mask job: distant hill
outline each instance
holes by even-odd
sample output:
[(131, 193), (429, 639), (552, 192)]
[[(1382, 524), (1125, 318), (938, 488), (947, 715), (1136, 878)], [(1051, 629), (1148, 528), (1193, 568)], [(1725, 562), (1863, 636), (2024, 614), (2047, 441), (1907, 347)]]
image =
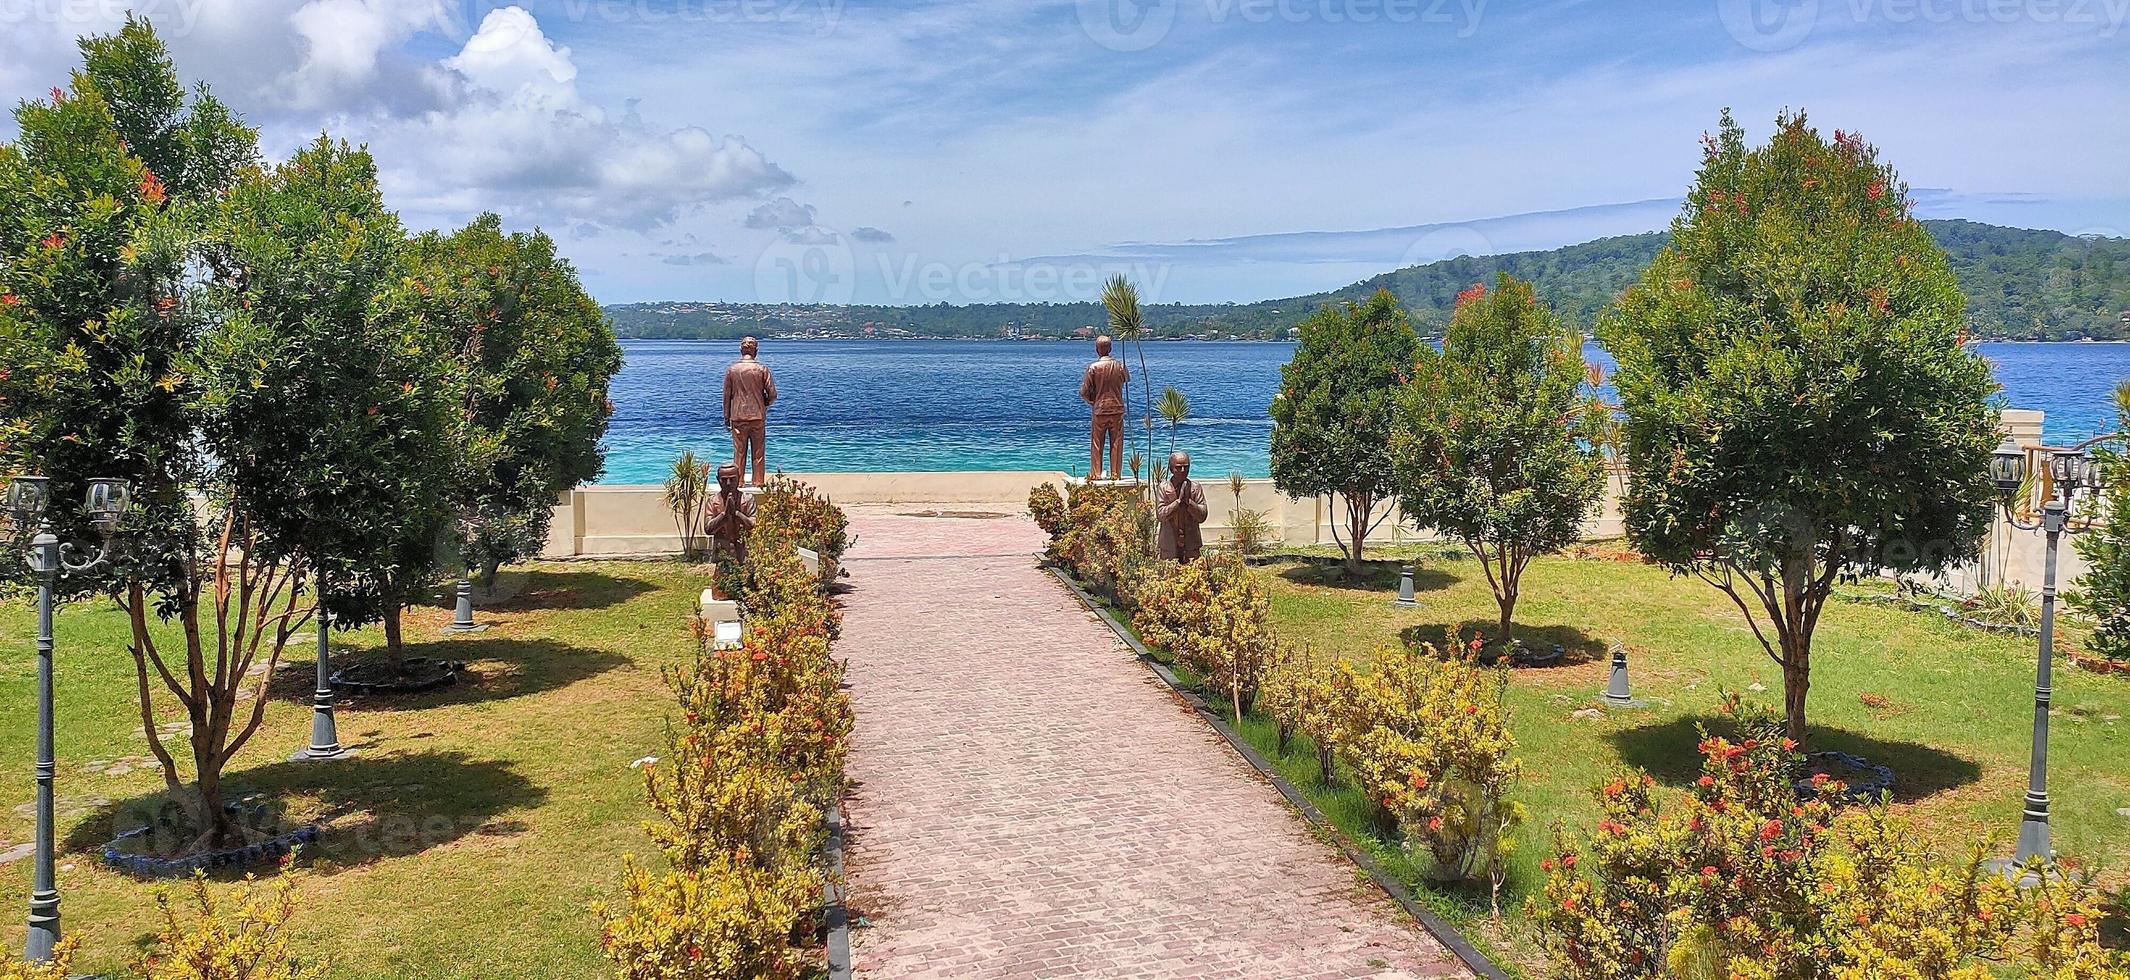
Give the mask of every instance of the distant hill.
[[(1958, 220), (1932, 220), (1924, 224), (1946, 253), (1967, 297), (1972, 332), (1986, 338), (2042, 340), (2130, 339), (2130, 239), (2074, 236)], [(1663, 232), (1602, 239), (1552, 250), (1452, 259), (1396, 270), (1329, 292), (1247, 304), (1168, 304), (1145, 307), (1150, 330), (1161, 336), (1213, 335), (1273, 339), (1326, 303), (1361, 300), (1379, 288), (1391, 290), (1427, 332), (1439, 331), (1460, 290), (1504, 272), (1535, 282), (1540, 295), (1565, 316), (1587, 328), (1622, 289), (1637, 279), (1668, 238)], [(751, 332), (774, 336), (997, 337), (1014, 328), (1022, 336), (1064, 337), (1083, 326), (1099, 327), (1106, 322), (1098, 303), (1075, 303), (900, 306), (810, 306), (700, 302), (669, 302), (608, 307), (620, 336), (634, 338), (734, 338)]]

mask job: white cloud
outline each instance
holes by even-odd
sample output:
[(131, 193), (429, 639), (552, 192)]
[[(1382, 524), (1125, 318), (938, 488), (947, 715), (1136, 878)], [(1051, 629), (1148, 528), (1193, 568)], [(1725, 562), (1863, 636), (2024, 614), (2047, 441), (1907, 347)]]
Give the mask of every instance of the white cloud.
[(746, 217), (743, 223), (745, 227), (755, 229), (788, 229), (808, 227), (815, 223), (816, 209), (810, 205), (801, 204), (788, 197), (779, 197), (755, 207)]

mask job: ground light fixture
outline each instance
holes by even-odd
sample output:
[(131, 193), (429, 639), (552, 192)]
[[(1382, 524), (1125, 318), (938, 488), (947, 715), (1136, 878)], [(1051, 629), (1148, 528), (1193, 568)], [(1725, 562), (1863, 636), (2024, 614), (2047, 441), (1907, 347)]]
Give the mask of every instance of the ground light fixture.
[(114, 535), (131, 502), (131, 482), (115, 478), (92, 478), (86, 488), (83, 511), (99, 540), (84, 547), (62, 542), (46, 520), (52, 494), (48, 477), (16, 476), (10, 480), (4, 501), (12, 545), (19, 548), (27, 537), (27, 563), (38, 582), (38, 714), (33, 881), (30, 895), (25, 959), (34, 963), (49, 962), (60, 939), (60, 899), (54, 871), (54, 785), (56, 770), (54, 743), (54, 609), (58, 579), (92, 573), (106, 566), (114, 548)]

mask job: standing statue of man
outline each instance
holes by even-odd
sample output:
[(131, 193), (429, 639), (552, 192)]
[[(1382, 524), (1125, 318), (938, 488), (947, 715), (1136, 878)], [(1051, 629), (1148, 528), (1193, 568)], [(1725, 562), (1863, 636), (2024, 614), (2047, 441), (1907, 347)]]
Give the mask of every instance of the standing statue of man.
[[(1123, 362), (1111, 356), (1112, 340), (1107, 336), (1098, 336), (1095, 342), (1097, 358), (1084, 372), (1080, 396), (1092, 409), (1090, 480), (1106, 478), (1112, 480), (1121, 479), (1125, 407), (1124, 393), (1130, 377), (1128, 369)], [(1108, 446), (1109, 467), (1106, 472), (1102, 466), (1105, 440)]]
[(1159, 523), (1159, 549), (1162, 559), (1180, 562), (1196, 561), (1201, 555), (1203, 546), (1200, 526), (1207, 520), (1209, 509), (1202, 487), (1188, 478), (1191, 462), (1188, 454), (1176, 451), (1169, 459), (1169, 479), (1157, 487), (1156, 516)]
[(741, 358), (729, 367), (724, 378), (723, 407), (725, 423), (731, 434), (734, 450), (734, 465), (744, 472), (752, 452), (752, 485), (761, 487), (766, 478), (765, 422), (767, 409), (776, 401), (777, 393), (771, 371), (757, 360), (759, 345), (757, 339), (751, 336), (743, 339), (740, 346)]
[(741, 468), (732, 462), (720, 465), (717, 473), (718, 492), (706, 515), (702, 533), (713, 542), (713, 554), (718, 561), (733, 561), (735, 568), (745, 564), (747, 538), (756, 523), (756, 509), (754, 501), (741, 492)]

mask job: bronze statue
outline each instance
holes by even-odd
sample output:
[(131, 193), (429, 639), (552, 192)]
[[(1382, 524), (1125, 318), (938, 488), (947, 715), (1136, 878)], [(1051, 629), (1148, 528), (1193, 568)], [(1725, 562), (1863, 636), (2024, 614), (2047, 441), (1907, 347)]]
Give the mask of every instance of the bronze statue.
[(1102, 335), (1094, 341), (1098, 358), (1084, 372), (1080, 396), (1092, 408), (1090, 480), (1106, 478), (1103, 466), (1104, 442), (1108, 444), (1109, 462), (1106, 479), (1119, 480), (1123, 468), (1124, 394), (1130, 376), (1125, 363), (1111, 356), (1112, 339)]
[(723, 397), (724, 418), (733, 440), (735, 466), (743, 471), (747, 468), (750, 452), (752, 457), (752, 485), (759, 486), (765, 482), (765, 433), (766, 411), (776, 401), (777, 393), (771, 371), (757, 360), (759, 344), (755, 337), (743, 338), (740, 346), (741, 358), (729, 367), (724, 378)]
[(717, 471), (718, 491), (707, 512), (702, 533), (713, 542), (713, 553), (720, 560), (731, 559), (738, 567), (744, 565), (748, 537), (756, 522), (756, 507), (754, 501), (741, 492), (741, 469), (736, 463), (725, 463)]
[(1195, 561), (1201, 556), (1203, 545), (1200, 526), (1207, 520), (1209, 510), (1202, 487), (1189, 479), (1190, 457), (1185, 452), (1172, 453), (1169, 462), (1169, 479), (1157, 486), (1156, 516), (1159, 523), (1159, 549), (1162, 559), (1183, 562)]

